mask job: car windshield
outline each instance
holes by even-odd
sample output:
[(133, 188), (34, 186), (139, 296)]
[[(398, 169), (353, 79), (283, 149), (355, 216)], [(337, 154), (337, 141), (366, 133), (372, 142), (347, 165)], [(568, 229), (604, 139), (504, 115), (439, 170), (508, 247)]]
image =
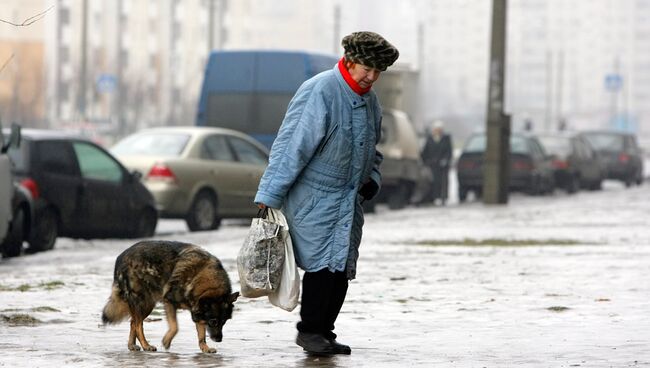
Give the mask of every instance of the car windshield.
[(190, 135), (188, 134), (163, 132), (159, 133), (141, 133), (130, 136), (117, 143), (111, 150), (112, 153), (118, 155), (145, 155), (168, 156), (174, 157), (180, 155), (189, 141)]
[[(485, 135), (475, 135), (470, 138), (465, 147), (464, 152), (471, 153), (480, 153), (485, 152), (487, 143)], [(529, 152), (526, 142), (525, 138), (518, 136), (510, 136), (510, 152), (524, 154)]]
[(570, 154), (571, 147), (570, 140), (567, 138), (562, 137), (546, 136), (540, 136), (539, 139), (547, 152), (551, 154), (562, 156), (566, 156)]
[(602, 151), (622, 151), (624, 148), (624, 141), (623, 136), (617, 134), (603, 133), (590, 133), (585, 135), (590, 144), (597, 150)]

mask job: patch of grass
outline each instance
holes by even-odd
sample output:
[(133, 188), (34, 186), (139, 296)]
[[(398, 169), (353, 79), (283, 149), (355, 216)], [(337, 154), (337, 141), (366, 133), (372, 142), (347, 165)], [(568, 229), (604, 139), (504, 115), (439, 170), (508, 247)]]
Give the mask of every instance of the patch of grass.
[(42, 288), (46, 290), (51, 290), (59, 288), (65, 285), (63, 281), (52, 281), (48, 282), (42, 282), (38, 285), (22, 284), (15, 288), (4, 285), (0, 285), (0, 291), (15, 291), (26, 292), (31, 290), (35, 288)]
[(27, 314), (22, 314), (18, 314), (8, 315), (1, 315), (0, 317), (5, 323), (16, 326), (21, 325), (31, 325), (40, 324), (41, 321)]
[(57, 309), (52, 307), (46, 306), (39, 306), (41, 307), (37, 307), (30, 309), (34, 312), (59, 312), (61, 311)]
[(553, 312), (563, 312), (569, 310), (570, 308), (562, 306), (551, 306), (546, 309)]
[(49, 281), (51, 282), (43, 283), (39, 284), (39, 287), (41, 287), (47, 290), (51, 290), (59, 288), (65, 285), (64, 282), (60, 281)]
[(444, 240), (426, 240), (415, 243), (416, 245), (435, 246), (471, 246), (475, 247), (486, 246), (513, 247), (530, 246), (534, 246), (553, 245), (551, 246), (561, 245), (565, 246), (586, 244), (575, 240), (567, 239), (545, 239), (541, 240), (531, 239), (512, 239), (494, 238), (478, 240), (474, 239), (466, 238), (461, 240), (456, 239)]

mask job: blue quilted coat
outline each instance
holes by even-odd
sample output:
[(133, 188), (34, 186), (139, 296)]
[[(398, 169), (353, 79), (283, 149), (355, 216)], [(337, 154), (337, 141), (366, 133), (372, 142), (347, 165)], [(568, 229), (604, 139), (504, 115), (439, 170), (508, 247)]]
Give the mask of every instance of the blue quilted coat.
[(373, 180), (380, 186), (381, 177), (378, 168), (383, 156), (374, 148), (380, 136), (381, 122), (381, 110), (375, 93), (371, 91), (361, 96), (355, 93), (344, 80), (336, 65), (332, 70), (321, 73), (303, 83), (290, 103), (286, 115), (271, 149), (270, 162), (260, 182), (255, 201), (273, 208), (282, 208), (288, 223), (298, 266), (311, 273), (327, 268), (331, 271), (346, 271), (349, 279), (355, 278), (364, 218), (361, 203), (362, 198), (358, 193), (360, 186), (369, 180)]

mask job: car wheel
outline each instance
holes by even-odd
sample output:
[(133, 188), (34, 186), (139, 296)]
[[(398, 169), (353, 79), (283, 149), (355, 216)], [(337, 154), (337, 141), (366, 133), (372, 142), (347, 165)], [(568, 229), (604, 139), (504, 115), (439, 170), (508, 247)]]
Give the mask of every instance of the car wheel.
[(387, 201), (389, 209), (400, 209), (405, 207), (409, 203), (410, 191), (407, 185), (399, 185), (393, 193), (389, 194)]
[(29, 242), (28, 251), (32, 253), (49, 250), (53, 249), (58, 234), (59, 220), (57, 213), (51, 208), (46, 208), (40, 216), (35, 219), (34, 224), (33, 234)]
[(11, 223), (11, 227), (8, 233), (0, 247), (2, 250), (2, 256), (5, 258), (18, 256), (21, 254), (24, 234), (25, 211), (20, 206), (13, 215), (13, 218)]
[(221, 220), (218, 216), (217, 207), (217, 201), (211, 193), (203, 191), (198, 194), (195, 198), (186, 219), (187, 225), (190, 231), (203, 231), (218, 229)]
[(466, 187), (460, 186), (458, 190), (459, 202), (465, 202), (467, 198), (468, 190)]
[(134, 237), (139, 238), (146, 238), (151, 237), (154, 235), (157, 223), (157, 217), (155, 211), (150, 208), (146, 208), (148, 209), (143, 210), (138, 218), (137, 222), (136, 227), (133, 233)]
[(595, 191), (602, 190), (602, 184), (603, 180), (604, 179), (600, 178), (599, 179), (595, 181), (592, 185), (590, 189)]
[(542, 182), (541, 184), (541, 179), (538, 175), (534, 175), (531, 179), (530, 187), (528, 188), (527, 193), (528, 194), (534, 196), (535, 196), (539, 195), (543, 193)]
[(580, 186), (580, 180), (578, 176), (577, 175), (573, 175), (570, 182), (568, 183), (567, 188), (567, 193), (571, 194), (575, 193), (579, 190)]
[(631, 187), (633, 183), (633, 179), (629, 176), (625, 178), (624, 183), (625, 187), (627, 188)]

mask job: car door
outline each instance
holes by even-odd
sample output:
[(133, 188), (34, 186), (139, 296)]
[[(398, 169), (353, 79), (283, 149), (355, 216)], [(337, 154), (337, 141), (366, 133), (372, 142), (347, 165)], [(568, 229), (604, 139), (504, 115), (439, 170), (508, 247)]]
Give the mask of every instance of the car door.
[(600, 165), (594, 152), (586, 142), (581, 139), (576, 139), (576, 144), (580, 153), (580, 171), (582, 180), (589, 183), (597, 181), (601, 177), (600, 170)]
[(72, 145), (78, 162), (81, 176), (81, 190), (79, 191), (82, 219), (86, 227), (84, 231), (88, 237), (121, 236), (128, 232), (130, 221), (134, 218), (129, 211), (129, 195), (124, 184), (125, 170), (109, 154), (99, 147), (89, 142), (75, 141)]
[(253, 216), (257, 211), (257, 207), (253, 203), (259, 184), (260, 180), (268, 163), (268, 158), (267, 154), (252, 144), (238, 137), (233, 136), (229, 136), (228, 140), (234, 152), (239, 165), (239, 185), (238, 198), (241, 203), (239, 209), (242, 215), (249, 216)]
[(221, 217), (229, 217), (238, 216), (241, 212), (243, 201), (241, 197), (241, 190), (243, 182), (239, 164), (236, 159), (235, 155), (227, 141), (226, 136), (222, 134), (213, 134), (208, 136), (203, 140), (200, 153), (201, 160), (200, 165), (200, 170), (210, 174), (207, 179), (212, 187), (216, 189), (218, 200), (218, 211)]
[(75, 155), (69, 142), (62, 140), (36, 140), (33, 144), (32, 166), (29, 173), (34, 177), (40, 191), (40, 199), (37, 206), (37, 210), (41, 209), (46, 206), (55, 208), (59, 215), (62, 226), (60, 230), (61, 235), (69, 235), (74, 236), (79, 230), (83, 228), (80, 198), (81, 184), (81, 179)]
[(546, 186), (544, 189), (552, 188), (554, 181), (554, 172), (552, 166), (550, 157), (548, 156), (538, 140), (534, 138), (530, 138), (529, 142), (531, 150), (530, 150), (532, 158), (533, 159), (536, 171), (538, 172), (543, 181)]

